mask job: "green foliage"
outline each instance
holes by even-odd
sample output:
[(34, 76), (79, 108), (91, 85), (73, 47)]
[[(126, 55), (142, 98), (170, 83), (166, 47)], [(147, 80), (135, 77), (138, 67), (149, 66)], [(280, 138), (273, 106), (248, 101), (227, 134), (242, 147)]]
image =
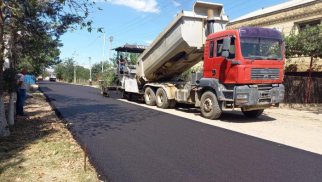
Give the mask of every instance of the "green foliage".
[(297, 72), (297, 65), (295, 64), (291, 64), (286, 67), (285, 68), (285, 72)]
[(75, 64), (72, 58), (68, 58), (64, 60), (64, 62), (57, 65), (55, 67), (56, 78), (60, 80), (63, 80), (68, 82), (72, 82), (74, 77), (74, 68)]
[(196, 64), (196, 65), (182, 73), (178, 78), (179, 79), (185, 81), (191, 81), (193, 71), (194, 72), (201, 72), (203, 68), (203, 65), (201, 64)]
[[(0, 95), (2, 94), (3, 76), (2, 68), (4, 61), (4, 51), (5, 47), (4, 42), (5, 37), (10, 37), (11, 50), (12, 54), (8, 56), (15, 69), (19, 63), (19, 67), (28, 66), (33, 73), (38, 75), (46, 67), (60, 63), (58, 57), (60, 53), (58, 48), (62, 45), (59, 41), (61, 35), (71, 29), (75, 29), (78, 27), (92, 31), (92, 21), (88, 19), (89, 13), (95, 2), (88, 0), (60, 0), (56, 1), (22, 0), (12, 0), (8, 1), (0, 0), (0, 84)], [(102, 32), (102, 27), (96, 30)]]
[(111, 68), (107, 69), (107, 70), (103, 72), (102, 80), (104, 81), (103, 84), (103, 86), (110, 86), (115, 85), (115, 84), (117, 80), (117, 78), (115, 70), (116, 69)]
[[(103, 79), (102, 72), (102, 64), (100, 63), (95, 63), (97, 64), (93, 64), (92, 67), (92, 80), (95, 81), (101, 80)], [(113, 66), (113, 65), (108, 63), (105, 61), (104, 60), (103, 67), (105, 73), (105, 70), (111, 69)]]
[(322, 58), (322, 43), (321, 45), (322, 39), (322, 25), (318, 25), (320, 26), (315, 26), (307, 28), (302, 31), (298, 33), (293, 33), (286, 37), (285, 38), (286, 48), (286, 52), (285, 53), (287, 58), (299, 56), (303, 56), (317, 58)]
[(120, 56), (121, 56), (126, 59), (129, 65), (136, 65), (138, 61), (138, 58), (140, 54), (138, 53), (121, 52), (120, 53), (119, 51), (118, 55), (114, 55), (114, 58), (111, 58), (111, 61), (115, 64), (113, 65), (117, 65), (117, 61)]
[(89, 69), (85, 68), (81, 66), (76, 66), (76, 71), (77, 79), (85, 80), (89, 80), (90, 78), (90, 73)]
[(90, 79), (90, 70), (81, 66), (75, 64), (74, 60), (72, 58), (68, 58), (64, 60), (64, 62), (58, 64), (53, 68), (55, 68), (56, 78), (60, 80), (63, 80), (69, 82), (73, 82), (74, 78), (74, 68), (76, 72), (76, 79), (79, 80), (86, 80), (86, 81)]

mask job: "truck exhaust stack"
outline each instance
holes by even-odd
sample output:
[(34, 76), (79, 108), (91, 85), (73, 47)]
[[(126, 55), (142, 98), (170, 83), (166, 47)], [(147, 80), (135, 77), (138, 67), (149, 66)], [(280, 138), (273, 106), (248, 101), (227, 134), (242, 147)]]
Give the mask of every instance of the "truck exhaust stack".
[(206, 27), (206, 36), (207, 36), (218, 31), (219, 30), (225, 30), (225, 27), (228, 21), (229, 21), (227, 16), (225, 15), (224, 14), (224, 9), (222, 4), (213, 3), (198, 1), (196, 1), (193, 7), (193, 10), (196, 15), (198, 15), (207, 16), (206, 21), (207, 26)]

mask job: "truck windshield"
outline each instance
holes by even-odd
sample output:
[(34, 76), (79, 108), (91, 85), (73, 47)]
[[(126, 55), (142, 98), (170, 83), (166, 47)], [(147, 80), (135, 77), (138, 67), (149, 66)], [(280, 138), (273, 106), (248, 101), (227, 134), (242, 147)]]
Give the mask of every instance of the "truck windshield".
[(278, 40), (262, 38), (256, 38), (242, 37), (241, 40), (241, 48), (243, 57), (247, 59), (258, 60), (282, 60), (282, 42)]

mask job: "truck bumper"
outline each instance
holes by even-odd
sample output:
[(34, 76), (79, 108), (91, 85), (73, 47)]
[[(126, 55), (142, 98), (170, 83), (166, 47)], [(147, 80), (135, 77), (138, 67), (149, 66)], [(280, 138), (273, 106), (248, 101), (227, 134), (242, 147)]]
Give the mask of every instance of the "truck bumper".
[(276, 106), (283, 101), (285, 89), (283, 84), (275, 84), (268, 86), (254, 85), (250, 85), (236, 86), (234, 90), (234, 98), (235, 106), (240, 107), (244, 107), (242, 108), (246, 110), (263, 109), (274, 105)]

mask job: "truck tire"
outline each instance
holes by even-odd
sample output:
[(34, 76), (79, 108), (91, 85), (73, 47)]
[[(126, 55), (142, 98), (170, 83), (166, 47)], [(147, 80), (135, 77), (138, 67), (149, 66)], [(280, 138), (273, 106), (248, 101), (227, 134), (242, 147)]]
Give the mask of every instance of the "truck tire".
[(154, 106), (156, 105), (156, 96), (153, 90), (151, 89), (153, 88), (148, 87), (145, 89), (144, 98), (145, 102), (147, 105)]
[(126, 90), (121, 90), (121, 99), (128, 99), (128, 96), (126, 92), (124, 91)]
[(170, 100), (169, 108), (175, 108), (176, 104), (177, 104), (175, 100)]
[(201, 105), (200, 107), (201, 111), (201, 115), (206, 118), (209, 119), (213, 119), (211, 120), (217, 119), (221, 116), (222, 112), (221, 106), (219, 104), (216, 96), (213, 92), (209, 91), (206, 91), (206, 92), (202, 94), (201, 101)]
[(162, 88), (158, 88), (156, 94), (156, 103), (157, 107), (165, 109), (169, 107), (170, 103), (170, 101), (167, 97), (167, 95), (164, 89)]
[(249, 111), (245, 111), (242, 109), (243, 114), (247, 117), (250, 118), (257, 118), (258, 117), (263, 113), (264, 109), (254, 110)]

